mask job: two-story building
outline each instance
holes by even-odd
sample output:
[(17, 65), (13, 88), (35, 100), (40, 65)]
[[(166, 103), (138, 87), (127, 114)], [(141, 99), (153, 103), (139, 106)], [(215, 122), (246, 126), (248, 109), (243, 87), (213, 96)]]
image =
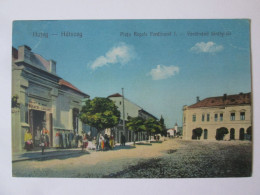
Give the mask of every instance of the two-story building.
[(252, 121), (251, 98), (251, 93), (239, 93), (241, 94), (230, 95), (224, 94), (223, 96), (215, 97), (211, 97), (201, 100), (201, 102), (197, 96), (197, 103), (192, 105), (183, 107), (183, 139), (196, 139), (195, 133), (196, 129), (201, 129), (202, 133), (199, 139), (204, 139), (215, 140), (218, 129), (222, 128), (227, 129), (228, 133), (223, 137), (227, 140), (243, 140), (246, 138), (251, 139), (252, 133)]
[[(118, 108), (121, 114), (120, 123), (116, 127), (112, 128), (112, 132), (114, 130), (115, 140), (119, 144), (121, 135), (124, 134), (127, 142), (131, 142), (134, 141), (134, 133), (125, 127), (125, 131), (124, 133), (123, 123), (123, 119), (124, 119), (126, 123), (129, 117), (132, 117), (130, 118), (136, 117), (140, 117), (146, 120), (150, 118), (152, 118), (157, 119), (157, 118), (136, 104), (132, 102), (118, 93), (111, 95), (107, 97), (112, 100)], [(138, 132), (136, 138), (137, 141), (146, 140), (148, 139), (147, 134), (146, 132)], [(124, 115), (123, 113), (124, 110)]]

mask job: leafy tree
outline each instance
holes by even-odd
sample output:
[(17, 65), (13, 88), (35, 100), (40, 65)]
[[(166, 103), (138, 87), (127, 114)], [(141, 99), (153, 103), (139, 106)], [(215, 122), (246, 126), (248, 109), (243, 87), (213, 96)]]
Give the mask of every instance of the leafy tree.
[(136, 133), (143, 131), (145, 131), (146, 130), (145, 121), (143, 118), (139, 117), (132, 117), (134, 118), (129, 118), (129, 120), (127, 122), (126, 127), (130, 130), (134, 132), (134, 146), (135, 144), (135, 139)]
[(224, 127), (220, 127), (222, 128), (217, 129), (216, 136), (216, 140), (223, 140), (224, 137), (227, 133), (228, 135), (228, 129)]
[(79, 117), (82, 122), (96, 128), (98, 132), (99, 133), (106, 128), (111, 128), (115, 126), (119, 123), (120, 117), (120, 111), (118, 111), (117, 107), (111, 99), (97, 97), (92, 100), (87, 100), (80, 113)]
[(246, 130), (248, 137), (249, 135), (249, 140), (252, 140), (252, 126), (250, 126), (247, 130), (247, 132)]
[(146, 131), (148, 132), (149, 138), (153, 132), (154, 135), (155, 134), (161, 133), (162, 132), (162, 128), (161, 123), (157, 120), (153, 118), (150, 118), (146, 120), (145, 123)]
[(161, 135), (166, 136), (167, 136), (167, 130), (165, 125), (163, 116), (162, 115), (159, 121), (162, 129), (161, 130)]
[(193, 139), (200, 139), (201, 136), (203, 131), (202, 128), (197, 128), (193, 130), (192, 140)]

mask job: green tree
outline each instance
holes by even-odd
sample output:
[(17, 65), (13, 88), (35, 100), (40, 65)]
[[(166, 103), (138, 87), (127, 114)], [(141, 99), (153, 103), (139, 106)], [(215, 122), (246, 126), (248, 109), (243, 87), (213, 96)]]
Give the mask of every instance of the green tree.
[(192, 140), (193, 139), (200, 139), (201, 136), (203, 131), (202, 128), (197, 128), (193, 130)]
[(224, 137), (227, 133), (228, 135), (228, 129), (224, 127), (220, 127), (222, 128), (217, 129), (216, 134), (216, 140), (223, 140)]
[(167, 130), (165, 125), (163, 116), (162, 115), (159, 121), (162, 129), (161, 130), (161, 135), (166, 137), (167, 135)]
[(79, 117), (82, 122), (96, 128), (99, 134), (102, 130), (103, 130), (107, 128), (111, 128), (115, 126), (119, 123), (120, 117), (120, 113), (117, 108), (113, 101), (107, 98), (103, 98), (97, 97), (92, 100), (87, 100), (82, 108)]
[(158, 134), (162, 132), (162, 127), (159, 121), (153, 118), (150, 118), (146, 120), (145, 123), (146, 130), (150, 138), (151, 134)]
[(143, 118), (139, 117), (132, 117), (134, 118), (129, 118), (129, 120), (127, 122), (126, 127), (130, 130), (134, 132), (134, 146), (135, 144), (136, 133), (143, 131), (145, 131), (146, 130), (145, 121)]

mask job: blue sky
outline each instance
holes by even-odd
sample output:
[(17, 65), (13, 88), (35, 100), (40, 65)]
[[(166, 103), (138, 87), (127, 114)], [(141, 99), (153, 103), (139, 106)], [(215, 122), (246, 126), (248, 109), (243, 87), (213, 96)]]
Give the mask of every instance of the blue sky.
[[(34, 53), (38, 53), (47, 59), (54, 59), (57, 63), (57, 74), (74, 85), (93, 98), (97, 96), (106, 97), (114, 93), (121, 93), (121, 88), (124, 87), (126, 98), (132, 101), (159, 118), (162, 114), (168, 128), (172, 127), (177, 122), (181, 127), (182, 123), (182, 106), (194, 104), (198, 95), (202, 99), (213, 96), (220, 96), (225, 93), (232, 94), (251, 91), (250, 54), (250, 24), (248, 20), (104, 20), (76, 21), (15, 21), (13, 25), (13, 46), (17, 48), (22, 45), (28, 45)], [(82, 33), (82, 37), (67, 37), (61, 36), (61, 32)], [(171, 36), (150, 36), (150, 32), (171, 33)], [(33, 36), (33, 32), (41, 33), (48, 33), (48, 38), (37, 37)], [(146, 33), (147, 36), (134, 36), (134, 32), (141, 33)], [(204, 36), (195, 36), (195, 33), (209, 33)], [(122, 36), (127, 34), (132, 36)], [(226, 33), (223, 37), (221, 33)]]

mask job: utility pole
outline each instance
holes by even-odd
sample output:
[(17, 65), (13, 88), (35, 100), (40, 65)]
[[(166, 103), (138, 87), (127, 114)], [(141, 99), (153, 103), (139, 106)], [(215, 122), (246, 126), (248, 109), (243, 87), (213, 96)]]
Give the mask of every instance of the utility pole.
[(125, 111), (124, 98), (124, 88), (122, 88), (122, 95), (123, 109), (123, 130), (126, 137), (125, 121)]

